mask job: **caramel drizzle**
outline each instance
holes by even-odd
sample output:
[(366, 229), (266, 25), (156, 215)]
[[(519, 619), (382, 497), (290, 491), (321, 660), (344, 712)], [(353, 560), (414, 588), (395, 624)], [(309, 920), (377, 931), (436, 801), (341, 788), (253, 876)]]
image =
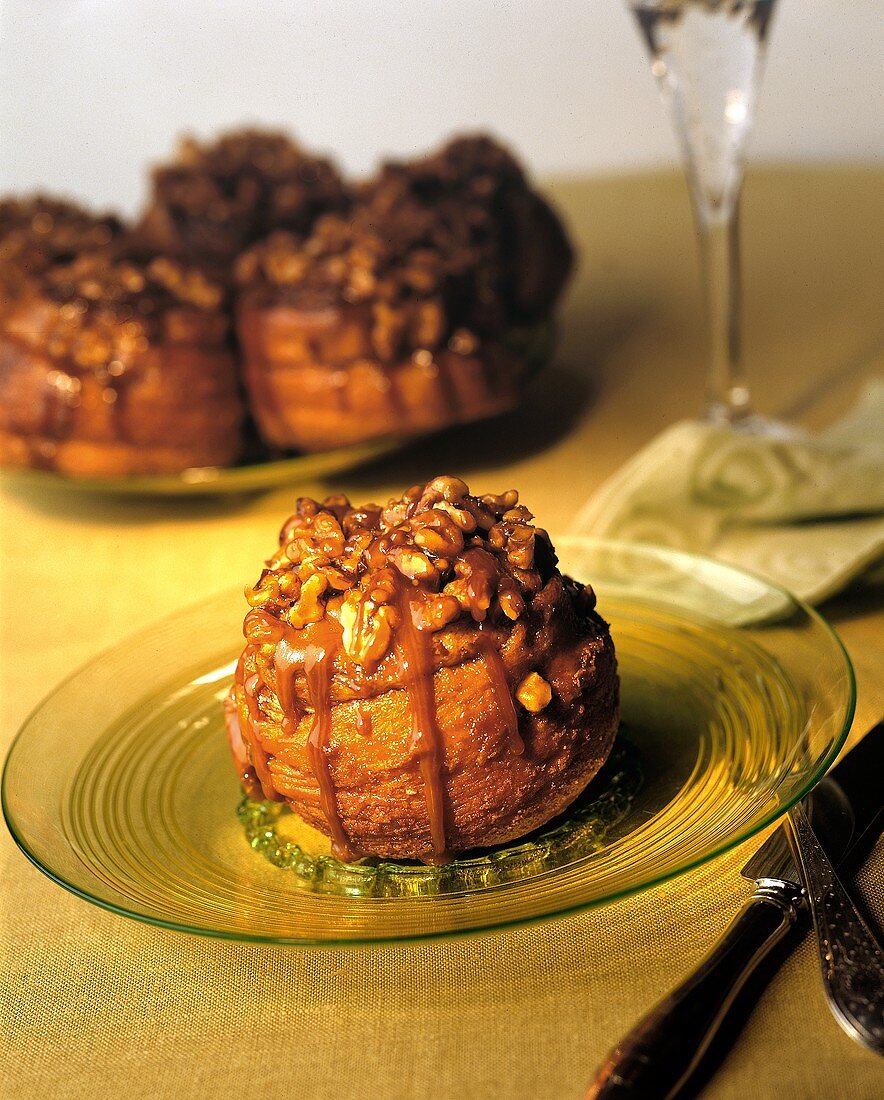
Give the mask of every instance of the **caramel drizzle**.
[(300, 721), (301, 716), (296, 700), (294, 688), (300, 654), (289, 645), (288, 639), (284, 637), (279, 640), (274, 652), (274, 664), (276, 675), (276, 694), (282, 714), (282, 728), (284, 733), (292, 734)]
[(524, 754), (525, 748), (524, 742), (520, 734), (518, 716), (507, 677), (505, 664), (490, 638), (480, 633), (480, 653), (484, 661), (491, 685), (493, 694), (497, 701), (514, 751), (518, 756)]
[(229, 696), (224, 705), (226, 722), (228, 729), (228, 740), (235, 762), (238, 767), (241, 785), (243, 789), (249, 797), (255, 800), (260, 800), (264, 797), (262, 789), (251, 761), (246, 743), (243, 737), (242, 728), (235, 699)]
[(317, 643), (308, 644), (304, 652), (304, 665), (309, 697), (314, 716), (306, 747), (308, 760), (319, 788), (320, 805), (331, 833), (333, 854), (346, 861), (357, 856), (344, 829), (338, 808), (335, 788), (327, 756), (327, 749), (331, 728), (331, 684), (334, 656), (339, 644), (339, 633), (326, 621), (321, 631), (316, 631)]
[(345, 413), (351, 411), (351, 403), (349, 389), (349, 370), (344, 366), (333, 371), (332, 376), (332, 382), (334, 390), (337, 407), (340, 412)]
[[(319, 788), (320, 806), (331, 833), (334, 854), (343, 859), (357, 858), (357, 854), (345, 832), (337, 804), (336, 794), (327, 756), (327, 749), (331, 728), (331, 686), (334, 658), (340, 643), (340, 629), (329, 621), (313, 624), (303, 632), (307, 645), (302, 649), (297, 646), (295, 631), (274, 617), (254, 609), (247, 615), (244, 630), (248, 639), (257, 644), (274, 644), (275, 691), (282, 715), (281, 729), (288, 735), (294, 732), (301, 719), (295, 692), (296, 672), (303, 661), (309, 698), (314, 717), (306, 745), (307, 760)], [(259, 744), (255, 727), (260, 711), (255, 692), (258, 674), (244, 680), (244, 664), (241, 658), (236, 675), (237, 681), (241, 683), (247, 706), (246, 738), (255, 769), (266, 797), (278, 797), (273, 789), (266, 756)]]
[[(294, 632), (271, 616), (253, 610), (246, 619), (246, 635), (255, 641), (275, 644), (276, 695), (283, 715), (282, 730), (291, 734), (301, 718), (294, 690), (296, 670), (303, 661), (313, 721), (306, 745), (307, 759), (319, 789), (320, 806), (331, 833), (333, 853), (343, 860), (359, 857), (343, 827), (327, 753), (331, 729), (331, 690), (334, 659), (341, 643), (340, 626), (328, 619), (312, 624), (303, 631), (306, 646), (302, 650), (294, 645)], [(411, 745), (418, 758), (428, 816), (433, 862), (442, 863), (448, 858), (445, 825), (445, 804), (443, 740), (438, 723), (434, 692), (431, 640), (419, 626), (420, 605), (403, 586), (398, 599), (401, 621), (396, 636), (402, 679), (411, 716)], [(494, 644), (480, 628), (479, 649), (514, 752), (520, 756), (525, 750), (505, 665)], [(260, 711), (255, 694), (258, 675), (244, 679), (243, 658), (236, 672), (246, 700), (248, 713), (244, 733), (255, 769), (266, 798), (280, 797), (274, 792), (266, 757), (257, 740), (255, 727)], [(469, 586), (471, 600), (480, 600), (485, 562), (475, 553), (474, 573)], [(356, 715), (357, 729), (362, 736), (371, 737), (372, 717), (360, 703)], [(357, 616), (357, 630), (361, 629), (365, 604), (361, 600)], [(475, 614), (484, 616), (484, 609), (477, 605)]]
[(240, 717), (246, 719), (240, 723), (240, 729), (249, 751), (250, 759), (265, 798), (276, 801), (279, 797), (275, 789), (268, 764), (268, 758), (260, 744), (256, 727), (260, 717), (260, 707), (255, 696), (259, 678), (256, 673), (246, 678), (244, 664), (245, 652), (239, 662), (236, 674), (236, 681), (241, 684), (246, 704), (246, 713)]
[[(129, 442), (129, 435), (124, 431), (123, 416), (128, 387), (136, 373), (131, 364), (115, 373), (103, 367), (82, 367), (68, 356), (48, 356), (53, 367), (47, 372), (42, 392), (42, 407), (37, 430), (39, 441), (30, 443), (31, 458), (34, 465), (46, 469), (54, 469), (58, 444), (70, 438), (74, 424), (74, 412), (81, 404), (82, 379), (90, 374), (99, 381), (107, 410), (111, 429), (120, 442)], [(33, 355), (33, 349), (27, 341), (12, 333), (4, 333), (4, 340), (26, 355)]]
[(437, 722), (433, 683), (430, 643), (416, 625), (414, 619), (420, 607), (409, 599), (407, 592), (403, 592), (400, 599), (401, 623), (397, 638), (401, 661), (403, 678), (412, 719), (412, 747), (418, 755), (427, 808), (434, 861), (441, 863), (448, 859), (444, 819), (444, 790), (442, 780), (442, 737)]
[(136, 371), (130, 368), (115, 375), (110, 375), (102, 380), (103, 390), (103, 399), (108, 407), (112, 431), (123, 441), (129, 441), (129, 434), (126, 430), (125, 418), (130, 386), (135, 379)]
[(495, 396), (503, 387), (502, 381), (491, 369), (491, 364), (487, 361), (489, 353), (487, 349), (485, 353), (470, 357), (471, 364), (475, 364), (478, 369), (478, 373), (481, 380), (484, 391), (487, 396)]
[(360, 735), (366, 738), (371, 738), (373, 731), (373, 720), (370, 712), (361, 704), (357, 706), (356, 719), (357, 730)]
[(80, 403), (79, 395), (81, 383), (77, 376), (64, 368), (54, 367), (46, 376), (43, 394), (43, 410), (38, 434), (53, 440), (61, 440), (67, 438), (71, 430), (74, 410)]
[[(287, 434), (288, 428), (282, 405), (278, 398), (278, 388), (274, 376), (276, 364), (272, 352), (273, 332), (266, 323), (262, 324), (262, 311), (254, 306), (240, 308), (237, 312), (237, 328), (240, 335), (244, 381), (253, 403), (256, 419), (266, 427), (271, 437), (281, 438)], [(279, 365), (281, 370), (285, 363)]]
[(400, 388), (399, 374), (400, 370), (396, 364), (392, 364), (387, 370), (382, 366), (377, 367), (381, 391), (388, 399), (394, 419), (397, 424), (407, 417), (408, 409)]
[[(58, 444), (68, 438), (71, 432), (74, 411), (80, 404), (80, 372), (71, 360), (48, 357), (52, 367), (47, 371), (42, 389), (40, 413), (36, 428), (36, 438), (30, 434), (23, 440), (29, 452), (30, 464), (41, 469), (51, 470), (55, 468)], [(5, 332), (3, 336), (3, 359), (0, 363), (0, 370), (15, 361), (15, 352), (28, 357), (34, 354), (32, 346), (25, 340), (13, 333)]]

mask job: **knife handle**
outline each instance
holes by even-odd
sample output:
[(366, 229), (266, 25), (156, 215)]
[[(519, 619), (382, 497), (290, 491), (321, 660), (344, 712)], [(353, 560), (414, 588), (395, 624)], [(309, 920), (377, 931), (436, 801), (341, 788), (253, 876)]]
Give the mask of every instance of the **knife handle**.
[(682, 985), (669, 994), (622, 1039), (608, 1056), (586, 1094), (586, 1100), (668, 1100), (676, 1096), (696, 1068), (745, 981), (776, 944), (795, 926), (802, 902), (799, 888), (773, 880), (762, 883), (723, 935), (713, 951)]
[(790, 817), (797, 853), (803, 873), (814, 924), (825, 993), (833, 1013), (846, 1032), (858, 1042), (879, 1053), (884, 1053), (884, 952), (839, 879), (821, 845), (801, 803), (792, 808)]

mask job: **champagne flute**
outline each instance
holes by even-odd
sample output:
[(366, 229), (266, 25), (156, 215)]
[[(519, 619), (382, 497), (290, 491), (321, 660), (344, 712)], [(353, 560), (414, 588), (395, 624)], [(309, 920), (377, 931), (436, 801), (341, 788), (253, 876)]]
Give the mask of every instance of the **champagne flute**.
[(739, 206), (746, 144), (753, 120), (775, 0), (627, 0), (649, 50), (652, 70), (672, 118), (681, 145), (698, 236), (706, 297), (710, 347), (707, 420), (762, 434), (790, 434), (786, 428), (753, 413), (741, 355), (739, 232)]

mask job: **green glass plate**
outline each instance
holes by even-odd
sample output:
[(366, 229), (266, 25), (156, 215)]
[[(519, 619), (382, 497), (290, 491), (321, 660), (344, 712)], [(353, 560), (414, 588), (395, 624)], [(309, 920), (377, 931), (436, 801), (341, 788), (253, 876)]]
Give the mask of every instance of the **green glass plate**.
[[(819, 779), (843, 743), (854, 709), (852, 668), (835, 634), (815, 612), (764, 580), (708, 559), (637, 544), (561, 539), (557, 542), (564, 569), (595, 586), (601, 611), (610, 621), (622, 675), (623, 719), (643, 773), (642, 786), (631, 785), (626, 810), (610, 817), (600, 843), (557, 847), (555, 859), (509, 860), (506, 874), (476, 874), (450, 889), (412, 893), (340, 888), (349, 866), (340, 863), (334, 890), (323, 889), (323, 875), (305, 876), (274, 864), (248, 843), (237, 810), (242, 800), (224, 737), (222, 707), (241, 642), (242, 591), (228, 592), (170, 617), (102, 655), (60, 686), (27, 721), (9, 753), (3, 776), (3, 809), (12, 834), (28, 857), (58, 884), (107, 909), (159, 925), (205, 935), (293, 944), (352, 944), (470, 933), (540, 919), (611, 901), (686, 871), (739, 843), (779, 817)], [(499, 856), (479, 853), (469, 857), (486, 866)], [(364, 882), (363, 868), (353, 865), (353, 883)], [(568, 814), (551, 830), (566, 829)]]
[(174, 474), (136, 475), (125, 477), (69, 477), (50, 470), (26, 469), (4, 469), (3, 476), (27, 488), (62, 488), (67, 491), (114, 496), (159, 497), (194, 497), (255, 492), (341, 473), (401, 448), (410, 440), (403, 437), (378, 440), (319, 453), (303, 454), (270, 461), (246, 463), (230, 467), (193, 467)]

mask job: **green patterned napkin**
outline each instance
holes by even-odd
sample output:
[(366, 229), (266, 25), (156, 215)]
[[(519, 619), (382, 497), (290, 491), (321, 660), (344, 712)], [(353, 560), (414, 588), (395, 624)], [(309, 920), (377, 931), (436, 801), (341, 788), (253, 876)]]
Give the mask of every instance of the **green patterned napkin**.
[(577, 517), (573, 533), (658, 543), (709, 555), (763, 574), (809, 602), (819, 603), (857, 579), (880, 580), (884, 563), (884, 379), (873, 379), (858, 406), (847, 416), (821, 433), (788, 439), (769, 439), (738, 433), (721, 426), (689, 421), (679, 422), (656, 438), (601, 487)]

